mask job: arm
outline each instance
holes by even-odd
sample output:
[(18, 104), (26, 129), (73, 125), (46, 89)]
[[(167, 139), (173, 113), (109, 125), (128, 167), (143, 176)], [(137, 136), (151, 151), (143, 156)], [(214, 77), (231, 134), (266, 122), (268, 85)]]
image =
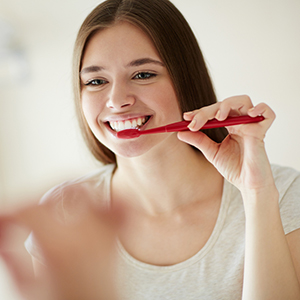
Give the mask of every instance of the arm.
[(300, 283), (300, 229), (298, 229), (286, 235), (287, 242), (289, 247), (296, 273), (297, 273), (297, 275), (299, 283)]
[[(297, 265), (293, 263), (292, 254), (294, 257), (294, 261), (299, 262), (300, 257), (296, 247), (300, 240), (298, 236), (294, 233), (290, 233), (290, 238), (292, 235), (295, 245), (289, 244), (282, 227), (279, 211), (277, 189), (272, 191), (268, 190), (265, 194), (255, 195), (251, 195), (251, 204), (246, 209), (246, 238), (245, 261), (243, 300), (262, 299), (300, 299), (300, 292), (296, 269)], [(249, 195), (243, 195), (245, 199)]]
[[(235, 185), (241, 192), (244, 204), (246, 220), (246, 238), (245, 261), (243, 293), (243, 300), (290, 299), (300, 299), (300, 288), (297, 276), (300, 256), (295, 249), (295, 244), (300, 242), (292, 241), (293, 249), (288, 243), (283, 230), (279, 211), (278, 194), (264, 146), (264, 136), (275, 118), (273, 111), (265, 104), (260, 104), (254, 107), (249, 97), (245, 96), (237, 96), (198, 110), (184, 114), (185, 120), (192, 121), (190, 125), (190, 132), (178, 132), (178, 138), (198, 148), (204, 155), (228, 181)], [(228, 127), (229, 134), (220, 145), (212, 141), (203, 133), (198, 131), (204, 125), (207, 120), (215, 118), (223, 121), (227, 116), (240, 114), (253, 116), (263, 115), (266, 119), (259, 123)]]

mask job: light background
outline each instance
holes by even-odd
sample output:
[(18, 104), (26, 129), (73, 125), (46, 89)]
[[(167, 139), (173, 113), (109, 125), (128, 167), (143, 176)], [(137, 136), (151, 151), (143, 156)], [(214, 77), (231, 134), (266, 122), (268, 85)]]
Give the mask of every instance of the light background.
[[(23, 51), (23, 59), (24, 68), (8, 67), (0, 60), (0, 125), (0, 208), (13, 205), (19, 205), (25, 201), (34, 201), (50, 187), (62, 181), (81, 175), (98, 166), (87, 150), (80, 135), (73, 106), (71, 87), (71, 59), (74, 40), (80, 25), (86, 16), (99, 2), (98, 0), (0, 0), (0, 18), (11, 26), (13, 33), (14, 47)], [(254, 0), (250, 1), (238, 0), (173, 0), (172, 2), (180, 9), (189, 22), (199, 41), (211, 74), (219, 100), (233, 95), (248, 94), (255, 104), (265, 101), (276, 112), (277, 118), (266, 137), (266, 147), (271, 163), (289, 166), (300, 170), (299, 141), (300, 115), (300, 0)], [(2, 299), (16, 299), (15, 296), (0, 297)]]

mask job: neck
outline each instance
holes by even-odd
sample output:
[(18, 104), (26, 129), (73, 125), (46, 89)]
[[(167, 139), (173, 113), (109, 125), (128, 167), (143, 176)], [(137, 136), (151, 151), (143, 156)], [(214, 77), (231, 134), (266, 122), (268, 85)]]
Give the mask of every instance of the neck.
[(184, 143), (180, 142), (175, 147), (171, 147), (168, 151), (159, 151), (148, 153), (139, 157), (127, 159), (118, 157), (117, 162), (118, 166), (113, 177), (112, 186), (112, 193), (113, 201), (124, 201), (128, 204), (151, 215), (156, 215), (171, 212), (183, 206), (198, 201), (209, 199), (216, 191), (221, 189), (223, 181), (221, 176), (216, 170), (205, 158), (201, 153)]

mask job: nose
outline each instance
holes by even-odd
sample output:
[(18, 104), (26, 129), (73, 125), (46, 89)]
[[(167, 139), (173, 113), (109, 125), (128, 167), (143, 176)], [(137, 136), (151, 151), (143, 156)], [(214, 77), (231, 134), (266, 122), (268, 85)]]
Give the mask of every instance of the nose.
[(127, 108), (131, 106), (135, 103), (135, 99), (134, 95), (130, 92), (126, 84), (118, 83), (114, 83), (116, 84), (113, 84), (109, 94), (109, 97), (107, 103), (107, 107), (116, 110), (122, 110), (123, 108)]

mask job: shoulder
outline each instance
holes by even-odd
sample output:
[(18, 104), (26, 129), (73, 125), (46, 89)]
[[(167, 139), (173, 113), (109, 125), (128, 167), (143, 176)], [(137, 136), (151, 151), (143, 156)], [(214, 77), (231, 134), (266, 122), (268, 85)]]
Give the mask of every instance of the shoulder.
[(300, 172), (294, 168), (272, 164), (271, 166), (274, 178), (275, 178), (275, 182), (277, 180), (282, 180), (283, 178), (288, 179), (288, 181), (297, 177), (300, 175)]
[(285, 167), (277, 165), (272, 165), (272, 169), (273, 175), (277, 189), (278, 189), (280, 197), (280, 201), (283, 199), (287, 192), (294, 189), (296, 190), (300, 190), (300, 172), (294, 169), (289, 167)]
[(87, 203), (91, 203), (101, 207), (106, 207), (110, 201), (110, 183), (113, 172), (115, 168), (115, 165), (112, 164), (106, 165), (90, 173), (75, 179), (64, 182), (54, 187), (44, 194), (40, 202), (41, 205), (45, 204), (50, 205), (55, 209), (59, 219), (64, 219), (77, 215), (82, 210), (83, 210)]
[(282, 223), (285, 233), (287, 234), (295, 230), (300, 228), (300, 173), (296, 170), (292, 168), (286, 167), (282, 167), (274, 165), (272, 166), (273, 174), (277, 188), (279, 192), (279, 204)]

